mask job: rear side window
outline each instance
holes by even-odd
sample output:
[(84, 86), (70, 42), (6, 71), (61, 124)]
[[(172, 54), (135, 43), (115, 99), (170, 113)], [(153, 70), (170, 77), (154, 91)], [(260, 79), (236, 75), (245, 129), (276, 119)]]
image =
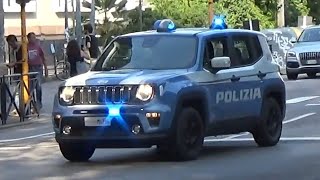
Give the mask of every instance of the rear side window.
[(237, 59), (239, 64), (239, 66), (246, 66), (251, 65), (258, 61), (263, 56), (263, 52), (259, 41), (258, 36), (252, 35), (234, 35), (232, 39), (232, 45), (234, 49), (235, 60), (236, 59)]

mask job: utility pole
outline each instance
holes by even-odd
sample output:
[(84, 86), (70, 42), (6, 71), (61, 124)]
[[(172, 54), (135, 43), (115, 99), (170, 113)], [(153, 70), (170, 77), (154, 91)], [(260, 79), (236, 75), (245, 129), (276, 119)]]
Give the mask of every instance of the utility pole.
[(76, 25), (75, 24), (75, 13), (74, 0), (71, 0), (72, 12), (72, 23), (73, 27), (72, 25), (73, 29), (73, 37), (75, 34), (75, 29)]
[(214, 11), (213, 5), (214, 7), (214, 0), (208, 0), (208, 15), (209, 25), (212, 23)]
[(142, 21), (142, 0), (139, 0), (139, 30), (142, 31), (143, 22)]
[(76, 28), (75, 32), (76, 36), (76, 39), (79, 45), (80, 47), (82, 43), (82, 30), (81, 19), (81, 15), (80, 4), (81, 6), (80, 0), (76, 0)]
[(4, 57), (5, 52), (4, 49), (5, 45), (4, 38), (4, 15), (3, 0), (0, 0), (0, 62), (3, 63), (4, 63), (5, 59), (4, 60), (5, 55)]
[(285, 7), (284, 0), (278, 0), (277, 9), (277, 23), (278, 27), (284, 27), (285, 25)]
[(64, 9), (65, 13), (64, 11), (65, 21), (65, 29), (69, 28), (68, 27), (68, 0), (65, 0), (64, 4), (65, 6), (65, 11)]
[(90, 21), (90, 23), (94, 31), (95, 34), (95, 0), (92, 0), (91, 5)]
[[(22, 79), (23, 83), (21, 85), (21, 92), (20, 97), (23, 103), (19, 103), (20, 107), (20, 112), (23, 113), (25, 112), (25, 106), (28, 101), (30, 97), (28, 93), (29, 85), (29, 79), (28, 75), (29, 71), (28, 60), (27, 43), (26, 26), (26, 13), (25, 9), (26, 3), (30, 2), (30, 0), (16, 0), (17, 3), (20, 4), (21, 8), (21, 14), (20, 12), (21, 18), (21, 26), (22, 48)], [(25, 87), (23, 85), (24, 83)]]

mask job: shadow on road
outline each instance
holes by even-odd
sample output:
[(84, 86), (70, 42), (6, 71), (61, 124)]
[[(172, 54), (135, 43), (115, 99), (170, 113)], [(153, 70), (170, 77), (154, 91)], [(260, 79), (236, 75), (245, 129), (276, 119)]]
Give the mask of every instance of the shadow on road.
[[(98, 149), (94, 155), (89, 162), (83, 163), (72, 163), (67, 161), (63, 164), (65, 167), (76, 166), (86, 166), (89, 164), (95, 166), (125, 165), (145, 163), (166, 163), (175, 164), (180, 162), (172, 161), (165, 157), (161, 157), (157, 152), (155, 148), (151, 148), (149, 149), (134, 149), (130, 150), (130, 149), (124, 151), (121, 149), (116, 149), (112, 150), (108, 149)], [(252, 142), (228, 142), (226, 143), (208, 143), (203, 149), (198, 160), (188, 161), (188, 163), (198, 163), (197, 161), (212, 159), (217, 159), (221, 157), (231, 156), (238, 153), (247, 153), (259, 150), (259, 148)], [(112, 154), (104, 155), (109, 153), (107, 152), (112, 152)], [(264, 151), (268, 148), (264, 148), (263, 147)]]

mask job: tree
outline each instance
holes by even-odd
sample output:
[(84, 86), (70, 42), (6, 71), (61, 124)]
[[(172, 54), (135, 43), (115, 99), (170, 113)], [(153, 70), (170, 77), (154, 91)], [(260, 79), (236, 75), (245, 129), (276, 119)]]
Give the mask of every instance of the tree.
[(227, 23), (233, 26), (242, 26), (243, 22), (243, 21), (251, 19), (258, 19), (260, 22), (261, 28), (270, 28), (274, 27), (273, 19), (272, 21), (272, 16), (270, 16), (270, 14), (265, 15), (263, 11), (257, 6), (253, 0), (243, 0), (239, 1), (231, 0), (220, 0), (215, 6), (216, 12), (219, 13), (225, 14), (227, 17)]
[(310, 8), (309, 15), (313, 17), (314, 17), (315, 22), (318, 24), (320, 24), (320, 2), (316, 0), (307, 0), (308, 7)]

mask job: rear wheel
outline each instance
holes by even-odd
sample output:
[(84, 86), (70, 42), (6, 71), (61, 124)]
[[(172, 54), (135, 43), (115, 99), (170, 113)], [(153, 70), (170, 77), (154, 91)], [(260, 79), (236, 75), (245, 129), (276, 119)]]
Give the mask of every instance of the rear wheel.
[(279, 141), (282, 133), (282, 124), (283, 118), (280, 106), (274, 98), (269, 98), (264, 101), (264, 103), (262, 109), (262, 113), (261, 118), (256, 129), (253, 133), (253, 136), (255, 141), (258, 145), (263, 147), (268, 146), (272, 146), (276, 145)]
[(94, 153), (95, 149), (93, 146), (87, 144), (79, 143), (71, 143), (73, 144), (65, 143), (59, 143), (60, 150), (63, 156), (68, 160), (72, 162), (78, 162), (87, 161), (91, 158)]
[(187, 107), (182, 109), (182, 110), (177, 117), (176, 127), (174, 135), (171, 142), (170, 142), (169, 146), (161, 146), (157, 149), (163, 154), (169, 153), (169, 156), (175, 160), (181, 161), (192, 160), (196, 159), (200, 153), (202, 149), (204, 140), (204, 124), (202, 119), (198, 111), (191, 107)]

